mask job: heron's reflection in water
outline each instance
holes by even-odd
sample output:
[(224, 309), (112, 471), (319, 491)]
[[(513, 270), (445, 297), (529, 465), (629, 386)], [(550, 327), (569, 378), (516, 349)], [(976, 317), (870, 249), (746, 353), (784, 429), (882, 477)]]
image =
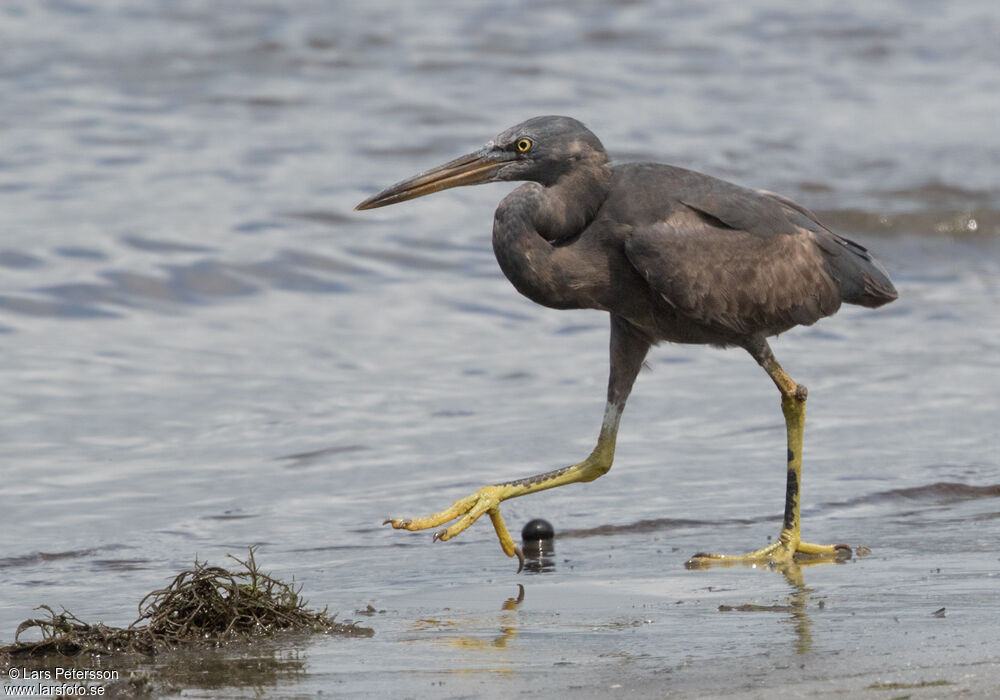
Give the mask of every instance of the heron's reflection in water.
[[(509, 642), (515, 639), (518, 630), (517, 621), (518, 606), (525, 600), (525, 587), (517, 583), (517, 594), (503, 600), (498, 618), (491, 622), (492, 615), (475, 618), (458, 618), (454, 620), (438, 619), (423, 619), (415, 621), (415, 629), (419, 632), (438, 632), (429, 641), (449, 647), (491, 654), (486, 657), (470, 656), (462, 658), (464, 662), (471, 662), (475, 664), (450, 669), (454, 674), (483, 673), (511, 675), (516, 671), (515, 664), (504, 656), (492, 656), (496, 652), (505, 652)], [(422, 635), (409, 641), (428, 641), (427, 637)], [(478, 660), (488, 660), (487, 665), (479, 665)], [(494, 628), (495, 623), (499, 625), (498, 629)]]
[[(754, 612), (773, 612), (788, 616), (794, 627), (795, 633), (795, 651), (799, 654), (808, 654), (813, 648), (812, 621), (807, 610), (810, 597), (816, 590), (805, 586), (803, 568), (811, 566), (834, 563), (844, 564), (843, 560), (834, 562), (827, 559), (812, 560), (806, 560), (760, 567), (756, 566), (751, 567), (776, 571), (783, 576), (791, 589), (786, 604), (763, 605), (755, 604), (731, 605), (719, 605), (719, 611)], [(823, 607), (822, 600), (817, 606)]]
[(815, 590), (805, 587), (802, 569), (802, 565), (793, 563), (779, 569), (792, 589), (789, 599), (791, 609), (791, 616), (794, 623), (796, 634), (796, 653), (805, 654), (812, 650), (812, 638), (811, 629), (812, 623), (806, 611), (808, 596)]

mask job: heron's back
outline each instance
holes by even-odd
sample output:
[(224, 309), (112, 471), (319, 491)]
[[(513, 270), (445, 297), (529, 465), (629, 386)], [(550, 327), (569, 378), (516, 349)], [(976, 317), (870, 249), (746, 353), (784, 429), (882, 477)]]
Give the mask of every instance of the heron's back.
[(797, 325), (807, 325), (836, 312), (842, 302), (878, 307), (898, 297), (885, 269), (863, 247), (826, 229), (810, 211), (779, 195), (746, 188), (693, 171), (660, 164), (631, 164), (615, 167), (615, 179), (604, 214), (626, 225), (625, 252), (634, 267), (672, 310), (731, 339), (726, 343), (752, 335), (774, 335)]

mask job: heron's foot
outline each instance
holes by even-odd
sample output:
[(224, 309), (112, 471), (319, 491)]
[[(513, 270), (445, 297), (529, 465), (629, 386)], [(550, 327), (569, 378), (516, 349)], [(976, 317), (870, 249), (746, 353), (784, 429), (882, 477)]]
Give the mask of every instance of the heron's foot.
[(383, 524), (391, 524), (393, 528), (414, 531), (434, 528), (454, 520), (453, 524), (434, 533), (434, 540), (446, 541), (466, 530), (484, 514), (489, 514), (503, 551), (509, 557), (517, 556), (519, 561), (518, 573), (523, 568), (524, 558), (523, 554), (512, 538), (500, 514), (499, 505), (503, 497), (504, 485), (493, 485), (484, 487), (467, 497), (460, 499), (447, 508), (424, 518), (407, 519), (397, 518), (387, 518)]
[(796, 562), (818, 563), (844, 561), (852, 557), (852, 549), (847, 544), (820, 545), (804, 542), (789, 530), (783, 530), (777, 541), (763, 548), (741, 555), (731, 555), (707, 553), (697, 553), (685, 563), (686, 568), (695, 569), (735, 566), (779, 566)]

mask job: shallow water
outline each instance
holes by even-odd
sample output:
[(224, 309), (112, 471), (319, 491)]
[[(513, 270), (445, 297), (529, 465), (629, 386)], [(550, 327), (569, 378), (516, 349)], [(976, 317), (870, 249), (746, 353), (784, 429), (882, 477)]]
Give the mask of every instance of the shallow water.
[[(788, 2), (653, 7), (630, 3), (472, 8), (458, 2), (413, 9), (388, 3), (133, 2), (8, 2), (0, 10), (0, 212), (0, 424), (4, 485), (0, 495), (0, 642), (39, 604), (64, 605), (83, 619), (128, 624), (140, 599), (198, 558), (216, 563), (257, 543), (262, 568), (304, 584), (306, 598), (374, 627), (372, 640), (312, 639), (260, 651), (265, 677), (199, 656), (214, 681), (185, 680), (187, 695), (409, 692), (417, 697), (536, 693), (736, 694), (799, 680), (860, 692), (876, 677), (925, 673), (978, 688), (965, 671), (1000, 661), (991, 623), (997, 619), (1000, 372), (1000, 147), (996, 139), (1000, 15), (991, 3), (822, 3), (803, 10)], [(877, 312), (853, 308), (772, 343), (787, 371), (810, 388), (804, 479), (805, 536), (870, 547), (869, 557), (792, 574), (744, 569), (689, 573), (681, 564), (694, 551), (756, 548), (778, 530), (784, 489), (783, 428), (773, 386), (742, 352), (674, 346), (654, 350), (624, 416), (615, 468), (599, 482), (541, 493), (504, 505), (512, 529), (541, 514), (561, 533), (549, 571), (516, 576), (483, 523), (446, 545), (378, 526), (386, 515), (423, 515), (485, 483), (559, 467), (587, 454), (600, 424), (606, 378), (607, 319), (600, 313), (547, 311), (518, 296), (498, 271), (488, 240), (492, 209), (511, 185), (463, 189), (377, 212), (353, 213), (352, 206), (381, 187), (474, 148), (508, 125), (540, 113), (569, 113), (591, 125), (617, 160), (661, 159), (792, 196), (817, 211), (830, 226), (872, 248), (891, 271), (902, 298)], [(719, 611), (748, 603), (771, 609)], [(357, 616), (369, 604), (385, 613)]]

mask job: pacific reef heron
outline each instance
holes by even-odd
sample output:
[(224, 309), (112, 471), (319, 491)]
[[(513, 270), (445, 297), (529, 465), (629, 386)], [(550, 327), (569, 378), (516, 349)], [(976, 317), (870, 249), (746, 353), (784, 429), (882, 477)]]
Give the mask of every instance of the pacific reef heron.
[(600, 140), (578, 120), (562, 116), (540, 116), (507, 129), (478, 150), (398, 183), (358, 204), (358, 211), (386, 206), (453, 187), (500, 181), (526, 181), (502, 200), (494, 215), (493, 249), (503, 272), (518, 291), (538, 304), (558, 309), (596, 309), (610, 312), (610, 373), (604, 418), (595, 449), (582, 462), (545, 473), (486, 486), (430, 517), (385, 520), (396, 529), (423, 530), (457, 521), (436, 533), (433, 539), (450, 540), (488, 513), (505, 554), (523, 559), (500, 514), (501, 501), (567, 484), (592, 481), (610, 471), (621, 414), (650, 346), (662, 341), (743, 348), (759, 363), (779, 389), (787, 433), (787, 481), (783, 526), (776, 542), (743, 555), (695, 554), (686, 565), (784, 563), (800, 556), (835, 559), (852, 555), (847, 544), (817, 545), (800, 540), (802, 446), (807, 390), (787, 375), (773, 355), (766, 338), (834, 314), (844, 302), (875, 308), (898, 298), (884, 267), (863, 247), (828, 230), (811, 211), (779, 194), (746, 188), (690, 170), (657, 163), (612, 164)]

